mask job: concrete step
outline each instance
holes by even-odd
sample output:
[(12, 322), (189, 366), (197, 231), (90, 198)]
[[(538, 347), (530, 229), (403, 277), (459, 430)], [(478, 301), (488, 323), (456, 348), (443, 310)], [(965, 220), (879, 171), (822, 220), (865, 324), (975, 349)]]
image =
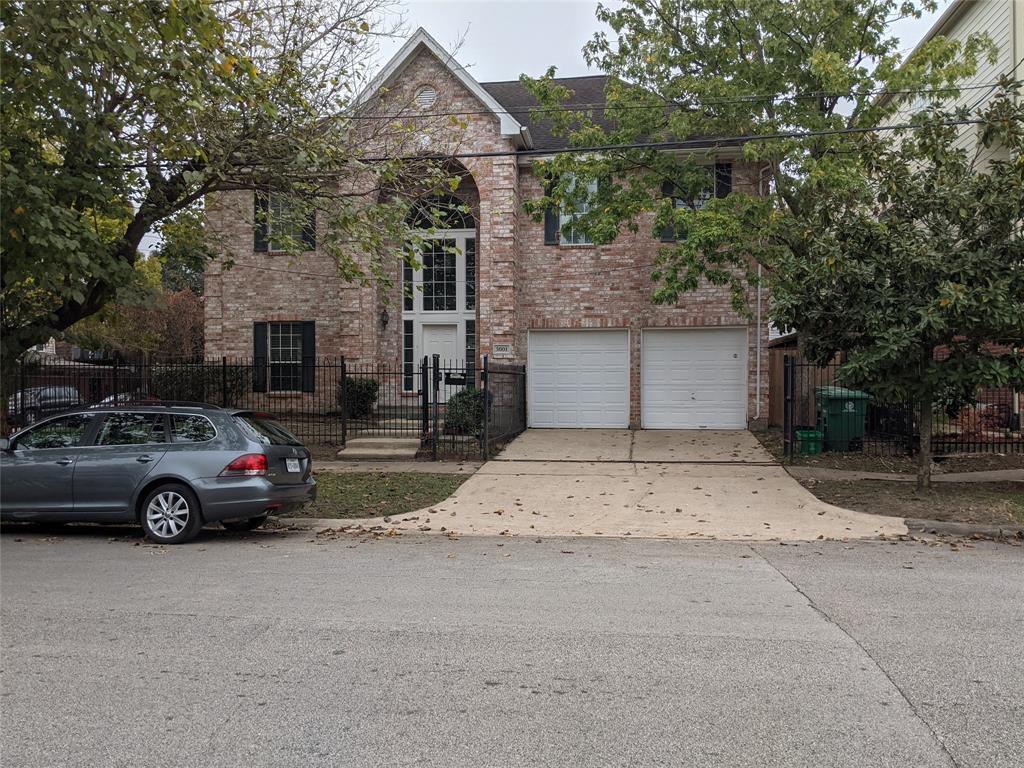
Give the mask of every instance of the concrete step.
[(337, 455), (340, 460), (374, 460), (378, 461), (395, 460), (409, 460), (414, 458), (420, 447), (420, 439), (412, 438), (363, 437), (350, 439), (347, 443), (346, 447), (340, 450)]
[(369, 435), (363, 436), (352, 436), (347, 440), (346, 448), (354, 448), (361, 449), (370, 448), (374, 449), (417, 450), (420, 446), (420, 439), (415, 437), (396, 437)]

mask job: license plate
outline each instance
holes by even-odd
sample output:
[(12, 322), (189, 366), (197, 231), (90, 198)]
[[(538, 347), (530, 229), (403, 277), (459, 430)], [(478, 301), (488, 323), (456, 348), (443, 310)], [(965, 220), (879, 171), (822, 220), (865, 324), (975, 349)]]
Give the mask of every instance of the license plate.
[(300, 460), (296, 458), (287, 458), (286, 461), (286, 471), (290, 473), (296, 473), (300, 472)]

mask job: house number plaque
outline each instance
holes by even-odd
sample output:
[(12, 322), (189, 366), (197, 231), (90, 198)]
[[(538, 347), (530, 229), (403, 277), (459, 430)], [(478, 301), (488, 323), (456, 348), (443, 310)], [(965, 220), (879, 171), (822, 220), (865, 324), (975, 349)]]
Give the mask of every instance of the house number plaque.
[(499, 343), (493, 345), (493, 358), (509, 358), (513, 357), (512, 345), (507, 343)]

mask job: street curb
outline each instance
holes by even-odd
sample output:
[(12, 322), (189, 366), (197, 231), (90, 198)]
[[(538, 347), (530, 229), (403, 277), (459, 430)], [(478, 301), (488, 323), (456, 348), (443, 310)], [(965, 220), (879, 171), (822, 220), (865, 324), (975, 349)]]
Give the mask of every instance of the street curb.
[(943, 521), (912, 518), (906, 518), (904, 522), (910, 532), (915, 533), (942, 534), (960, 536), (968, 536), (977, 535), (989, 538), (1024, 538), (1024, 525), (992, 525)]

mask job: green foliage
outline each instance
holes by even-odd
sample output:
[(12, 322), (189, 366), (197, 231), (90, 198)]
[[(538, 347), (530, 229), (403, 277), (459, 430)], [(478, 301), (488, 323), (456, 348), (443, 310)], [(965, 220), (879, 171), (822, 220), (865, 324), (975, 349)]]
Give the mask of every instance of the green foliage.
[(195, 364), (181, 363), (151, 366), (150, 394), (164, 400), (179, 400), (197, 402), (206, 402), (218, 405), (222, 404), (225, 393), (224, 383), (226, 382), (226, 403), (230, 405), (240, 401), (251, 389), (252, 368), (245, 365), (215, 365), (199, 362)]
[(344, 407), (348, 418), (362, 418), (370, 415), (378, 397), (379, 384), (377, 380), (368, 378), (347, 376), (343, 385), (340, 380), (337, 387), (337, 399), (338, 405)]
[[(380, 26), (387, 0), (249, 0), (233, 4), (195, 0), (66, 0), (60, 4), (12, 0), (0, 3), (0, 57), (0, 218), (2, 222), (0, 344), (7, 360), (99, 311), (132, 282), (140, 244), (148, 232), (162, 231), (172, 287), (195, 287), (194, 278), (208, 255), (194, 239), (196, 205), (217, 204), (220, 194), (270, 187), (299, 221), (318, 220), (318, 251), (334, 260), (343, 279), (387, 282), (396, 261), (406, 254), (408, 198), (451, 188), (452, 174), (440, 162), (403, 160), (423, 126), (349, 121), (348, 115), (379, 35), (393, 31)], [(283, 234), (274, 241), (291, 254), (304, 249), (285, 222), (279, 222)], [(223, 253), (225, 244), (211, 237), (206, 246)]]
[[(610, 242), (624, 230), (659, 235), (670, 224), (679, 237), (660, 248), (655, 272), (655, 302), (671, 305), (705, 281), (729, 288), (737, 311), (747, 314), (751, 287), (758, 283), (758, 264), (770, 267), (787, 254), (806, 253), (827, 214), (815, 201), (834, 192), (859, 188), (861, 172), (856, 135), (831, 134), (792, 139), (776, 137), (787, 132), (820, 132), (872, 127), (893, 117), (916, 93), (879, 98), (881, 90), (947, 89), (941, 95), (953, 97), (958, 79), (973, 72), (980, 57), (996, 55), (993, 45), (982, 36), (959, 42), (938, 37), (916, 51), (914, 59), (901, 67), (900, 42), (889, 33), (892, 20), (935, 9), (932, 0), (801, 0), (627, 0), (617, 7), (598, 6), (597, 16), (611, 31), (598, 33), (583, 49), (589, 63), (612, 76), (606, 91), (607, 107), (598, 121), (589, 109), (557, 108), (568, 101), (565, 89), (552, 81), (553, 68), (541, 79), (522, 78), (545, 107), (557, 110), (545, 116), (577, 147), (695, 140), (674, 153), (652, 148), (627, 148), (601, 153), (564, 154), (537, 165), (553, 182), (545, 196), (526, 202), (526, 209), (538, 218), (547, 206), (572, 201), (571, 180), (605, 180), (586, 201), (589, 209), (576, 223), (597, 243)], [(701, 195), (714, 187), (708, 166), (716, 160), (731, 160), (741, 169), (729, 197), (699, 206)], [(714, 136), (764, 137), (743, 143), (719, 146)], [(676, 207), (661, 191), (668, 182), (684, 205)]]
[(776, 322), (799, 329), (806, 356), (821, 363), (839, 352), (845, 353), (844, 380), (882, 394), (910, 397), (920, 402), (942, 402), (980, 386), (1024, 386), (1024, 247), (1020, 227), (1024, 205), (1024, 109), (1009, 91), (989, 102), (983, 113), (985, 141), (969, 151), (959, 146), (957, 129), (946, 124), (960, 114), (934, 110), (920, 118), (919, 126), (890, 138), (864, 136), (857, 147), (863, 163), (862, 187), (856, 195), (834, 193), (817, 199), (823, 221), (805, 253), (790, 253), (778, 260), (773, 285)]
[(158, 229), (162, 240), (153, 255), (162, 265), (161, 281), (165, 289), (172, 291), (190, 290), (197, 295), (202, 295), (204, 271), (208, 262), (216, 256), (205, 233), (202, 210), (194, 207), (182, 211), (160, 223)]
[(444, 423), (444, 430), (449, 433), (479, 436), (483, 427), (485, 394), (482, 389), (471, 389), (467, 388), (450, 397), (446, 404)]

